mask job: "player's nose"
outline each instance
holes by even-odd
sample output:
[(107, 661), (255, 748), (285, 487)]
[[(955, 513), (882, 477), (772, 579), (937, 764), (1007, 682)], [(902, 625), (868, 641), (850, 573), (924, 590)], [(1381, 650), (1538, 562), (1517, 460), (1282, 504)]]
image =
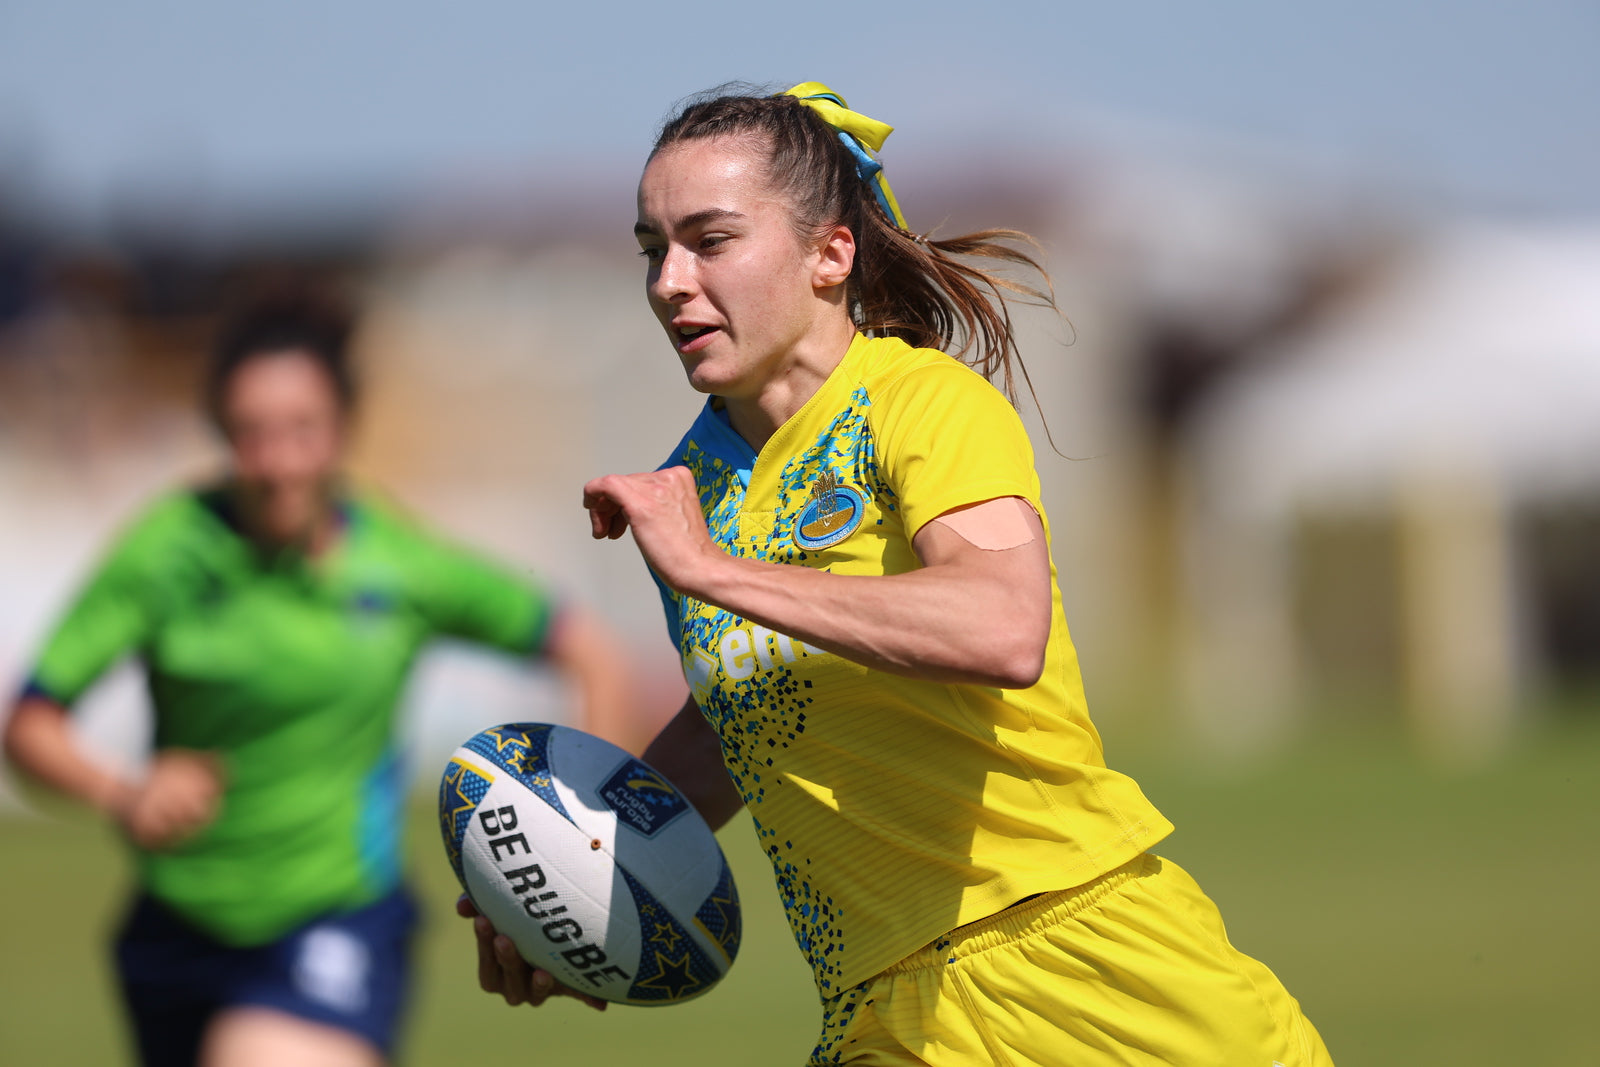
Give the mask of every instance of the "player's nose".
[(695, 292), (695, 280), (692, 266), (686, 253), (682, 250), (669, 246), (663, 253), (657, 264), (657, 268), (649, 284), (651, 298), (665, 304), (679, 304), (691, 299)]

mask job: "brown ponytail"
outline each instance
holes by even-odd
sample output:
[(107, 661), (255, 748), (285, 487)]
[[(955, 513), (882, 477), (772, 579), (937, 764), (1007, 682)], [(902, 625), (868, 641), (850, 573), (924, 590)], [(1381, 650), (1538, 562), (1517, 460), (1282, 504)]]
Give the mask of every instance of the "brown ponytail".
[[(1015, 402), (1017, 377), (1027, 384), (1027, 373), (1016, 347), (1006, 296), (1010, 292), (1054, 309), (1054, 295), (1049, 276), (1035, 258), (1003, 241), (1037, 246), (1031, 237), (1016, 230), (992, 229), (946, 239), (929, 238), (900, 229), (885, 213), (868, 184), (858, 177), (855, 160), (834, 131), (817, 113), (792, 96), (774, 96), (740, 87), (725, 87), (686, 104), (660, 131), (651, 156), (678, 142), (721, 137), (738, 138), (769, 146), (767, 165), (773, 182), (785, 191), (794, 207), (796, 231), (807, 241), (837, 225), (848, 226), (856, 240), (855, 265), (848, 284), (853, 319), (864, 333), (900, 338), (915, 346), (942, 349), (990, 378)], [(1039, 275), (1041, 287), (1024, 285), (969, 259), (1030, 269)]]

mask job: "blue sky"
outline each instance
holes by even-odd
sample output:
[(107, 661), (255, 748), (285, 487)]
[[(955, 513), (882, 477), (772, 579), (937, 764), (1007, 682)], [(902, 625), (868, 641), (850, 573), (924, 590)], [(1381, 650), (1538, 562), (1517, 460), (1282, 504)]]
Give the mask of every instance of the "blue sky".
[(248, 5), (232, 0), (0, 0), (0, 166), (25, 175), (56, 204), (91, 213), (119, 183), (196, 188), (243, 205), (284, 193), (425, 187), (456, 175), (536, 168), (630, 182), (652, 131), (674, 98), (731, 79), (829, 81), (858, 107), (900, 127), (889, 150), (928, 159), (976, 143), (1030, 142), (1042, 150), (1071, 149), (1088, 131), (1127, 130), (1137, 137), (1189, 136), (1249, 146), (1341, 172), (1404, 176), (1474, 208), (1600, 213), (1600, 5), (1572, 0), (1417, 2), (1370, 0), (1307, 4), (1221, 0), (1212, 3), (858, 2), (852, 5), (476, 2), (472, 0), (288, 0)]

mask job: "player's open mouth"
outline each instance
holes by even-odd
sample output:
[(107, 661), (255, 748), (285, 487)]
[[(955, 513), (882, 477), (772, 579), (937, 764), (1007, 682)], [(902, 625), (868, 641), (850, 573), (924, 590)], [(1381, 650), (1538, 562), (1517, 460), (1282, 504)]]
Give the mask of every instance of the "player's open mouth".
[(720, 331), (720, 327), (712, 326), (682, 326), (675, 329), (675, 342), (680, 352), (688, 352), (696, 350), (708, 342), (709, 338)]

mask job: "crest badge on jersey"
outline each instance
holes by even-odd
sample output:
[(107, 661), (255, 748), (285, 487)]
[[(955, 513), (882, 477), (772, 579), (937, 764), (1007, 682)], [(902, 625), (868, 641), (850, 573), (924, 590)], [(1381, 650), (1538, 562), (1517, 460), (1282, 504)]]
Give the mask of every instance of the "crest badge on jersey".
[(795, 520), (793, 538), (802, 549), (818, 550), (830, 547), (843, 541), (861, 525), (865, 514), (865, 498), (856, 488), (840, 483), (835, 472), (827, 471), (818, 476), (812, 487), (809, 499)]

